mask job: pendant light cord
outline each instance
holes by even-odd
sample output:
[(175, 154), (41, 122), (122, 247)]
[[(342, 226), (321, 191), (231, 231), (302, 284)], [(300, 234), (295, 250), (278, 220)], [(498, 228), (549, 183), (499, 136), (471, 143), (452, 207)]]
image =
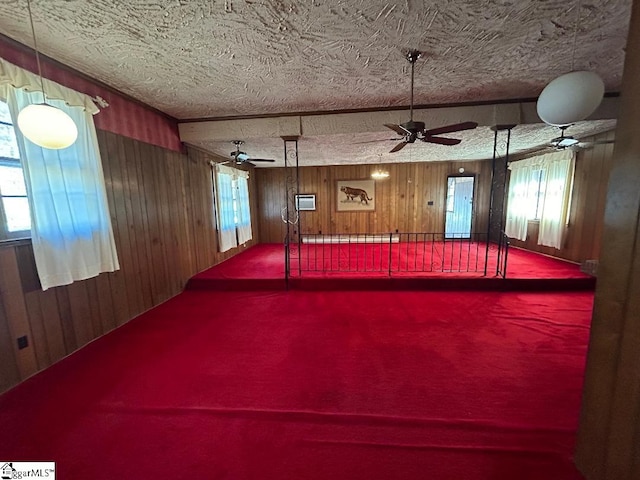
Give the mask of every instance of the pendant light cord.
[(575, 71), (575, 57), (577, 41), (577, 36), (579, 28), (581, 21), (581, 6), (582, 0), (577, 0), (577, 17), (574, 30), (573, 47), (572, 52), (571, 67), (571, 71)]
[(43, 78), (39, 53), (34, 26), (30, 0), (27, 0), (28, 11), (33, 39), (37, 65), (41, 86), (43, 97), (43, 103), (46, 103), (46, 95), (44, 87), (44, 82)]

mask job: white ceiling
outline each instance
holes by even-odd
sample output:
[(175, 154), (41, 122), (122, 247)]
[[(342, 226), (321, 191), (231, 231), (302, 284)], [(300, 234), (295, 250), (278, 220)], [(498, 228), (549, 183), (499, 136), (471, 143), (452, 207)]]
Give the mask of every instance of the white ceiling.
[[(439, 2), (363, 0), (321, 1), (239, 0), (31, 0), (40, 51), (178, 119), (216, 118), (408, 106), (410, 69), (403, 52), (413, 47), (426, 53), (416, 64), (415, 104), (427, 105), (535, 98), (550, 80), (575, 68), (595, 71), (604, 79), (608, 92), (620, 89), (631, 0), (443, 0)], [(394, 143), (355, 145), (351, 143), (389, 137), (381, 128), (355, 135), (301, 135), (301, 157), (306, 150), (309, 164), (337, 162), (362, 163), (387, 152)], [(423, 144), (411, 145), (385, 161), (403, 161), (486, 158), (494, 139), (487, 127), (458, 135), (464, 142), (454, 148)], [(0, 33), (32, 46), (26, 0), (1, 0), (0, 5)], [(267, 136), (247, 139), (246, 152), (255, 157), (282, 157), (282, 140)], [(544, 125), (522, 127), (518, 150), (542, 145), (557, 132)], [(214, 125), (211, 137), (193, 143), (228, 156), (234, 135), (221, 139)], [(573, 135), (612, 127), (611, 123), (577, 127)]]

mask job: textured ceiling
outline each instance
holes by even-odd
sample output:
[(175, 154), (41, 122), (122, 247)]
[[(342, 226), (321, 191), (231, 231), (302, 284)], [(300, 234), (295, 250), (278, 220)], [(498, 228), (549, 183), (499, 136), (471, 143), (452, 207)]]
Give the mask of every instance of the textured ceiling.
[[(396, 163), (452, 160), (457, 161), (483, 160), (492, 158), (493, 152), (494, 132), (486, 126), (474, 130), (456, 133), (455, 136), (463, 140), (461, 144), (451, 147), (419, 142), (408, 145), (399, 152), (391, 154), (387, 153), (398, 141), (388, 141), (393, 135), (374, 133), (301, 137), (298, 144), (299, 160), (301, 166), (322, 165)], [(548, 125), (531, 124), (516, 126), (511, 133), (510, 152), (514, 154), (526, 152), (531, 149), (541, 149), (548, 145), (551, 140), (560, 134), (559, 129)], [(251, 157), (277, 160), (274, 164), (255, 162), (257, 167), (284, 166), (283, 151), (283, 141), (279, 138), (256, 138), (247, 140), (241, 149)], [(579, 122), (571, 127), (571, 134), (577, 138), (583, 138), (615, 128), (615, 119)], [(215, 142), (199, 142), (196, 146), (228, 158), (235, 147), (229, 140)], [(504, 154), (506, 134), (500, 133), (497, 153)], [(385, 139), (379, 142), (370, 142), (378, 139)]]
[[(631, 0), (442, 0), (438, 2), (362, 0), (323, 1), (243, 0), (31, 0), (40, 51), (176, 118), (182, 119), (407, 106), (409, 94), (409, 65), (402, 54), (411, 47), (426, 52), (416, 65), (415, 103), (426, 105), (536, 97), (551, 79), (573, 69), (592, 69), (604, 79), (608, 92), (620, 89)], [(392, 159), (400, 162), (422, 150), (427, 156), (486, 157), (485, 128), (461, 135), (468, 147), (457, 146), (455, 150), (429, 145), (412, 145)], [(0, 1), (0, 33), (32, 46), (25, 0)], [(371, 145), (332, 151), (332, 146), (351, 144), (352, 138), (340, 139), (308, 140), (309, 147), (318, 144), (314, 156), (370, 158), (388, 150)], [(528, 133), (548, 136), (542, 125)], [(272, 139), (262, 139), (266, 153)]]

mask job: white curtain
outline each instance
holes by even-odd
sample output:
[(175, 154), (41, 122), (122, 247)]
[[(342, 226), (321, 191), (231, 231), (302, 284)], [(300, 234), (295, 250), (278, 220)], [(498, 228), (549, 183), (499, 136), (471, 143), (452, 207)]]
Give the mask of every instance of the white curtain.
[(236, 225), (234, 207), (234, 169), (225, 166), (217, 165), (216, 186), (217, 217), (219, 248), (220, 252), (224, 252), (237, 246)]
[[(7, 91), (3, 87), (10, 86), (28, 92), (41, 92), (41, 81), (39, 76), (32, 73), (5, 60), (0, 57), (0, 92), (3, 92), (2, 98), (7, 100)], [(76, 91), (47, 79), (43, 79), (44, 86), (47, 96), (47, 100), (60, 100), (69, 106), (80, 107), (87, 112), (94, 115), (100, 111), (91, 98), (87, 95)], [(42, 103), (42, 92), (35, 97), (38, 100), (34, 103)], [(55, 102), (47, 102), (53, 104)]]
[(507, 236), (521, 240), (526, 240), (529, 220), (540, 219), (538, 243), (557, 248), (561, 247), (562, 237), (564, 230), (569, 190), (573, 169), (574, 152), (570, 150), (564, 150), (513, 162), (509, 165), (510, 175), (505, 232)]
[(551, 159), (545, 164), (546, 174), (546, 185), (540, 222), (538, 244), (561, 249), (563, 234), (565, 230), (568, 204), (568, 199), (574, 167), (574, 152), (568, 151), (566, 155), (560, 155)]
[(521, 240), (526, 240), (527, 232), (528, 220), (534, 218), (536, 205), (533, 197), (535, 193), (532, 187), (532, 172), (537, 169), (537, 162), (526, 161), (512, 162), (509, 167), (510, 173), (509, 187), (507, 199), (507, 208), (505, 230), (505, 234), (509, 237)]
[(243, 244), (252, 239), (251, 217), (249, 197), (248, 180), (248, 172), (237, 170), (237, 175), (238, 195), (237, 199), (238, 203), (237, 214), (238, 222), (237, 226), (238, 230), (238, 243)]
[[(16, 127), (15, 132), (23, 168), (31, 216), (32, 242), (37, 269), (43, 290), (53, 287), (96, 276), (100, 273), (118, 270), (119, 266), (109, 213), (100, 156), (92, 113), (99, 111), (87, 96), (51, 82), (46, 83), (57, 86), (50, 91), (62, 99), (47, 98), (48, 103), (61, 109), (70, 115), (78, 128), (78, 137), (73, 146), (60, 150), (44, 149), (25, 139)], [(42, 103), (42, 93), (38, 91), (26, 91), (33, 86), (34, 75), (2, 61), (0, 65), (0, 98), (5, 99), (9, 107), (14, 125), (20, 111), (29, 104)], [(10, 76), (12, 72), (17, 76), (12, 84)]]

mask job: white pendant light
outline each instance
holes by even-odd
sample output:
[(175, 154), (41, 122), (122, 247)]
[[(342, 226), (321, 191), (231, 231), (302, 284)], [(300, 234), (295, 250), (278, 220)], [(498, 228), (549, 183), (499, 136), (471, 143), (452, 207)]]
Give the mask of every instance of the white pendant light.
[(574, 71), (576, 43), (580, 22), (581, 0), (577, 1), (577, 18), (574, 31), (573, 46), (571, 61), (571, 72), (562, 75), (554, 79), (544, 88), (537, 101), (537, 113), (541, 120), (550, 125), (557, 126), (567, 126), (587, 118), (598, 108), (604, 96), (605, 88), (604, 82), (596, 73), (588, 71)]
[(597, 109), (603, 98), (605, 89), (604, 82), (596, 73), (588, 71), (575, 71), (557, 77), (546, 86), (538, 98), (537, 107), (538, 115), (545, 123), (556, 126), (565, 126), (585, 119)]
[(51, 149), (61, 149), (69, 147), (76, 141), (78, 133), (77, 127), (69, 115), (61, 110), (46, 103), (29, 105), (20, 111), (17, 119), (17, 123), (20, 130), (25, 137), (40, 147)]
[(17, 121), (19, 130), (28, 140), (41, 147), (51, 149), (60, 149), (69, 147), (76, 141), (78, 133), (77, 126), (67, 113), (54, 106), (47, 104), (41, 67), (31, 9), (30, 0), (27, 0), (28, 9), (31, 26), (38, 69), (43, 96), (43, 103), (28, 105), (19, 112)]

